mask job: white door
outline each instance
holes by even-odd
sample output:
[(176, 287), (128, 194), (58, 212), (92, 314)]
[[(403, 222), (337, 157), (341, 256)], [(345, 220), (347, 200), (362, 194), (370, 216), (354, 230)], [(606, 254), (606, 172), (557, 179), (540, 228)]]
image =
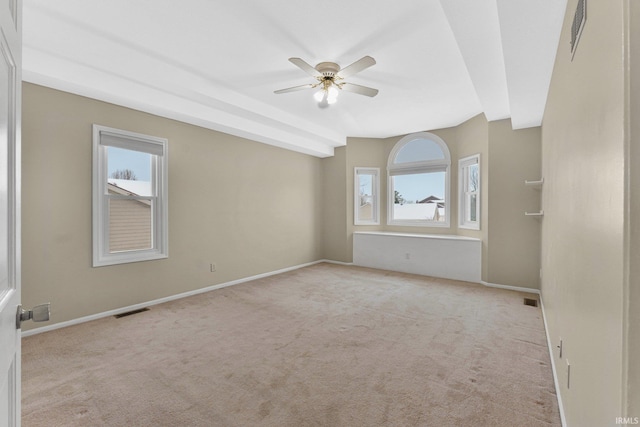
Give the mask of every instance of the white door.
[(21, 300), (20, 277), (20, 139), (21, 87), (21, 0), (0, 0), (0, 426), (20, 426), (20, 332), (16, 327), (16, 312)]

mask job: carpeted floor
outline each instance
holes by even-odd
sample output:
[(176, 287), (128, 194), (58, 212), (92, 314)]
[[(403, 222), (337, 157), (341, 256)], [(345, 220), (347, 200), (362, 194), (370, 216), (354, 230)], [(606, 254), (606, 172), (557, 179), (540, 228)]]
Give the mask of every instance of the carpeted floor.
[(24, 426), (474, 426), (560, 426), (560, 422), (540, 308), (523, 305), (528, 294), (488, 288), (481, 285), (354, 267), (320, 264), (291, 272), (152, 307), (149, 311), (117, 319), (112, 317), (28, 337), (23, 340), (23, 362), (22, 409)]

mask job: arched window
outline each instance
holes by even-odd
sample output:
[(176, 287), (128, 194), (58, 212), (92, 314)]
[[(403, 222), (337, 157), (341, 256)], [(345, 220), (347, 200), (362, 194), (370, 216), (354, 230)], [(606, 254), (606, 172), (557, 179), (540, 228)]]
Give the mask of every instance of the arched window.
[(388, 225), (395, 225), (448, 227), (450, 223), (450, 200), (449, 196), (450, 154), (446, 143), (436, 135), (424, 132), (404, 136), (393, 148), (388, 159)]

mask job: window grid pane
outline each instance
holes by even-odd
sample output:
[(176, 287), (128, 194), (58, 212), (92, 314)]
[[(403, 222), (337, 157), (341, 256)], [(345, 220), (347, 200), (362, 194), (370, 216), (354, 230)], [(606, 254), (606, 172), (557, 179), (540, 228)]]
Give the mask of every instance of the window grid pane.
[(460, 204), (459, 208), (460, 226), (466, 228), (479, 229), (479, 214), (480, 200), (479, 196), (480, 190), (480, 174), (479, 155), (475, 155), (459, 160), (459, 173), (460, 179), (459, 196)]
[(376, 168), (371, 168), (355, 167), (354, 210), (354, 225), (379, 224), (379, 202), (378, 198), (379, 176), (379, 170)]
[(394, 160), (394, 163), (404, 163), (446, 159), (440, 147), (436, 142), (425, 139), (417, 139), (406, 144), (397, 154)]
[(475, 193), (470, 195), (469, 200), (469, 207), (470, 205), (469, 214), (470, 212), (469, 221), (472, 222), (476, 222), (477, 220), (477, 193), (476, 195)]
[(467, 169), (468, 183), (467, 181), (468, 191), (473, 192), (477, 192), (478, 188), (479, 176), (479, 169), (478, 164), (474, 164), (465, 169)]
[(374, 201), (373, 192), (373, 180), (374, 176), (370, 174), (358, 174), (359, 188), (359, 194), (358, 217), (360, 221), (374, 221), (373, 208)]
[(429, 221), (438, 222), (444, 222), (446, 218), (446, 203), (444, 199), (445, 187), (445, 172), (435, 172), (431, 173), (424, 173), (392, 176), (393, 200), (393, 220), (400, 220)]
[(147, 250), (153, 248), (153, 200), (150, 198), (113, 198), (109, 197), (109, 253), (137, 250)]

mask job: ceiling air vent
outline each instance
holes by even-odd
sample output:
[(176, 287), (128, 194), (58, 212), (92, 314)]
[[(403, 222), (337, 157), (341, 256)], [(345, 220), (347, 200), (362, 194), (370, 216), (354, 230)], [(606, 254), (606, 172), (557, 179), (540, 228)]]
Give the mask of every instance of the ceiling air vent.
[(571, 42), (570, 40), (571, 47), (572, 61), (581, 35), (585, 24), (586, 18), (586, 0), (579, 0), (577, 6), (574, 16), (573, 22), (571, 30)]

